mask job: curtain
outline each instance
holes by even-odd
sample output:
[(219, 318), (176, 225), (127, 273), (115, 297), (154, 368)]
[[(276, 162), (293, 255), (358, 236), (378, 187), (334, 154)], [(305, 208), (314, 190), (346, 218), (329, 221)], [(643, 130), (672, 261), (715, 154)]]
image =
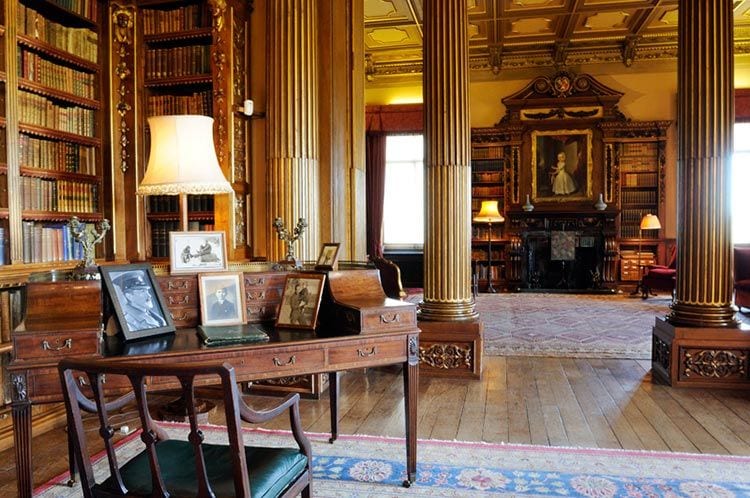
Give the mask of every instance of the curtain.
[(367, 206), (366, 210), (367, 224), (367, 250), (370, 257), (383, 256), (383, 249), (382, 231), (383, 221), (385, 176), (386, 156), (386, 134), (377, 132), (368, 132), (366, 136), (366, 192)]

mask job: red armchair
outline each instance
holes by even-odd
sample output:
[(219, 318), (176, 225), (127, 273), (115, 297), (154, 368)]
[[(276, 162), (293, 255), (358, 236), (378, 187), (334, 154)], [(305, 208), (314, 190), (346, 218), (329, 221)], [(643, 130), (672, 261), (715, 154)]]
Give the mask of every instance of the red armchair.
[(734, 246), (734, 277), (735, 305), (739, 307), (741, 312), (743, 308), (750, 308), (750, 245)]
[(673, 292), (675, 288), (677, 271), (676, 266), (676, 246), (672, 246), (667, 266), (661, 265), (650, 265), (646, 267), (646, 273), (643, 275), (641, 284), (642, 298), (645, 299), (650, 295), (655, 295), (653, 290), (661, 290)]

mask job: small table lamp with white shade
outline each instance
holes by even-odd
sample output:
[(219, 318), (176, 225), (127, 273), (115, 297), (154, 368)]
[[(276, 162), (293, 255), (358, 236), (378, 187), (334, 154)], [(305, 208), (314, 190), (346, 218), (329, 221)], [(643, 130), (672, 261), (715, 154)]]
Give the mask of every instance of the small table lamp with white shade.
[(498, 201), (488, 201), (482, 201), (480, 211), (473, 219), (476, 222), (488, 224), (488, 234), (487, 238), (488, 246), (488, 270), (487, 274), (488, 284), (486, 291), (490, 293), (496, 292), (492, 284), (492, 257), (491, 253), (492, 223), (500, 223), (506, 220), (499, 212), (498, 207)]
[(630, 295), (636, 295), (642, 292), (643, 286), (643, 281), (642, 256), (641, 256), (643, 232), (645, 230), (657, 230), (661, 229), (660, 221), (657, 215), (649, 213), (643, 216), (640, 223), (639, 230), (638, 259), (637, 257), (639, 273), (639, 280), (635, 289)]
[(148, 118), (151, 140), (149, 159), (145, 174), (136, 191), (136, 195), (180, 195), (180, 229), (187, 232), (188, 222), (187, 194), (220, 194), (233, 192), (232, 186), (226, 179), (218, 162), (213, 139), (213, 118), (200, 115), (169, 115)]

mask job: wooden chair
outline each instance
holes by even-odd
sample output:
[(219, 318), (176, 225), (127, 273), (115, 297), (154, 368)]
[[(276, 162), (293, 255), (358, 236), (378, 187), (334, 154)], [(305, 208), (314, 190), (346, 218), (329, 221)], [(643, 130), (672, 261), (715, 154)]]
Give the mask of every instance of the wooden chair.
[(391, 298), (403, 300), (407, 295), (402, 285), (400, 267), (392, 261), (379, 256), (371, 256), (371, 261), (380, 272), (381, 284), (386, 295)]
[[(256, 411), (247, 406), (238, 392), (234, 370), (230, 364), (158, 365), (129, 362), (113, 363), (95, 359), (67, 359), (60, 362), (58, 369), (61, 379), (69, 423), (69, 434), (85, 497), (135, 496), (140, 497), (194, 496), (205, 497), (295, 496), (301, 493), (303, 497), (311, 497), (312, 477), (311, 445), (301, 429), (299, 414), (299, 394), (290, 395), (274, 408), (266, 411)], [(190, 429), (187, 441), (169, 439), (165, 431), (152, 419), (147, 402), (146, 384), (159, 377), (177, 377), (187, 403)], [(229, 444), (205, 444), (196, 416), (194, 387), (219, 377), (223, 395)], [(135, 399), (143, 430), (141, 438), (146, 448), (125, 463), (119, 462), (113, 443), (114, 430), (110, 421), (110, 413)], [(298, 447), (292, 448), (253, 447), (243, 445), (241, 422), (260, 423), (274, 418), (289, 409), (292, 433)], [(95, 483), (82, 418), (82, 411), (96, 413), (108, 461), (109, 477), (99, 483)], [(108, 387), (125, 375), (133, 389), (122, 397), (108, 402), (105, 398), (105, 375)], [(90, 386), (91, 398), (82, 392), (81, 385)]]
[(742, 312), (743, 308), (750, 309), (750, 245), (734, 245), (734, 298), (735, 304)]
[(641, 281), (642, 298), (645, 299), (650, 295), (655, 295), (652, 290), (664, 290), (669, 292), (673, 292), (675, 288), (677, 271), (676, 266), (677, 257), (676, 252), (676, 246), (672, 246), (670, 252), (667, 265), (648, 265)]

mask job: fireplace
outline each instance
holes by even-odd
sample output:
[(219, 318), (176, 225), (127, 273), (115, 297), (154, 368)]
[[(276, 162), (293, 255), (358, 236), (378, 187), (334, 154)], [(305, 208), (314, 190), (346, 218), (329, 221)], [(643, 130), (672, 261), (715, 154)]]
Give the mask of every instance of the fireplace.
[(615, 245), (616, 213), (607, 211), (588, 212), (523, 212), (509, 213), (511, 231), (516, 243), (511, 245), (517, 253), (510, 258), (517, 265), (510, 273), (516, 278), (513, 283), (520, 290), (568, 292), (608, 291), (615, 279), (616, 255)]

